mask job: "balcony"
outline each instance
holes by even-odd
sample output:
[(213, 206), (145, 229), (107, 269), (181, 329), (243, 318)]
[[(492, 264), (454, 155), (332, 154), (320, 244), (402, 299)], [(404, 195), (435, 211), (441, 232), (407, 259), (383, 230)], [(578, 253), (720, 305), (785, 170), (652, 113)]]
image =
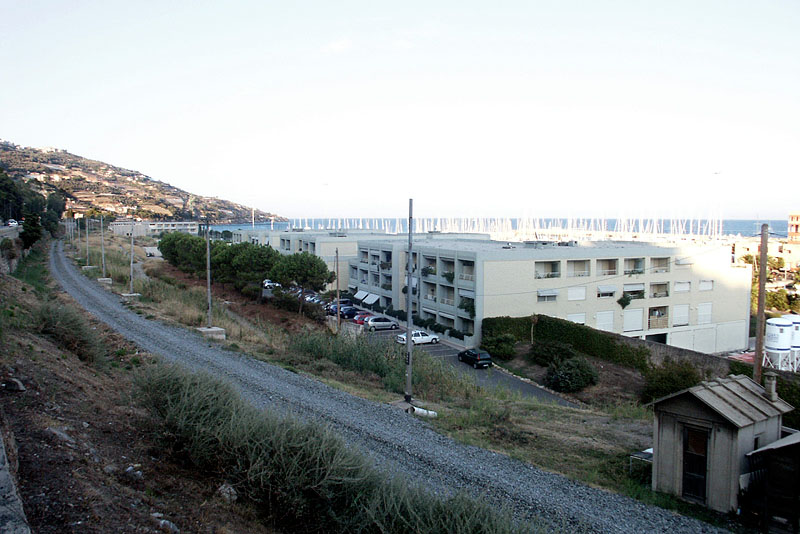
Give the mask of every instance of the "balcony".
[(556, 278), (560, 278), (560, 272), (536, 272), (535, 274), (535, 278), (538, 279)]
[(440, 300), (441, 304), (449, 306), (453, 306), (456, 304), (455, 303), (454, 299), (450, 298), (443, 298)]
[(567, 277), (586, 277), (590, 276), (590, 260), (567, 260)]
[(474, 282), (475, 278), (474, 274), (468, 273), (463, 273), (463, 272), (458, 275), (459, 280)]
[(597, 272), (601, 276), (612, 276), (617, 274), (617, 272), (616, 268), (612, 269), (602, 269)]
[(427, 295), (423, 295), (423, 299), (426, 300), (434, 302), (438, 301), (437, 300), (436, 295), (430, 294), (425, 294)]
[(651, 315), (648, 320), (648, 329), (664, 329), (669, 327), (669, 318), (666, 316), (656, 317)]

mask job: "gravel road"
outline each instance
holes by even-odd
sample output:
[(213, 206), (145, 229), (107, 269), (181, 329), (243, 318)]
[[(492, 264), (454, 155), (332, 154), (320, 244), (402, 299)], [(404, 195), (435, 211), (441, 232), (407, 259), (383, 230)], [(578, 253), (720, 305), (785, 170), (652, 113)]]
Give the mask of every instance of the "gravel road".
[(56, 242), (51, 248), (50, 267), (53, 276), (69, 294), (93, 315), (145, 350), (195, 370), (202, 370), (233, 383), (248, 400), (258, 407), (280, 411), (327, 424), (339, 432), (346, 441), (370, 454), (378, 467), (392, 473), (400, 473), (438, 494), (447, 495), (457, 491), (467, 491), (499, 506), (510, 507), (519, 518), (543, 517), (555, 529), (577, 532), (642, 533), (723, 532), (705, 523), (637, 502), (632, 499), (589, 487), (486, 450), (459, 444), (433, 431), (425, 422), (387, 405), (376, 404), (331, 388), (321, 383), (208, 342), (193, 331), (145, 319), (125, 308), (119, 297), (83, 276), (64, 255), (62, 242)]

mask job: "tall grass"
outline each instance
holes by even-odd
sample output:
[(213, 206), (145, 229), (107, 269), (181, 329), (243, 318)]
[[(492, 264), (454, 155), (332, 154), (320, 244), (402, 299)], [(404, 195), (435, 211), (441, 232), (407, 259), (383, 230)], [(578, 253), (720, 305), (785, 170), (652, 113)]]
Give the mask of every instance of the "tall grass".
[[(374, 374), (381, 378), (387, 390), (400, 393), (404, 391), (406, 366), (404, 347), (387, 340), (380, 340), (365, 336), (333, 336), (326, 333), (311, 332), (291, 338), (288, 348), (293, 352), (317, 358), (326, 358), (345, 368), (364, 374)], [(450, 365), (420, 350), (414, 350), (412, 385), (417, 396), (432, 400), (443, 400), (475, 396), (477, 391), (475, 380), (460, 373)]]
[(89, 324), (75, 309), (61, 304), (46, 302), (39, 306), (34, 315), (34, 323), (40, 332), (48, 336), (63, 348), (73, 352), (82, 360), (89, 361), (97, 361), (105, 355), (104, 343), (96, 331), (93, 331)]
[(175, 367), (158, 365), (148, 367), (137, 379), (138, 398), (142, 405), (163, 422), (165, 435), (170, 436), (175, 446), (201, 468), (225, 474), (241, 494), (258, 505), (261, 512), (290, 531), (303, 532), (379, 533), (383, 534), (412, 532), (431, 533), (508, 533), (545, 531), (532, 526), (515, 523), (508, 514), (493, 509), (483, 502), (462, 495), (446, 500), (437, 498), (397, 477), (389, 479), (375, 469), (367, 457), (355, 451), (329, 430), (317, 425), (303, 423), (258, 410), (245, 402), (229, 385), (204, 374), (190, 374)]

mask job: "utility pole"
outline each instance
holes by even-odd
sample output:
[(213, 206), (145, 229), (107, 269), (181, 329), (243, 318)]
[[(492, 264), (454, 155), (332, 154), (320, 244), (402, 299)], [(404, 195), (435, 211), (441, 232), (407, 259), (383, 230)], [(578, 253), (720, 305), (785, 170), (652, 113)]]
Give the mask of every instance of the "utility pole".
[(130, 281), (129, 294), (134, 294), (133, 288), (134, 268), (134, 225), (133, 220), (131, 221), (130, 234), (131, 239), (130, 244)]
[(768, 224), (762, 224), (761, 231), (761, 242), (759, 266), (757, 318), (756, 319), (756, 344), (754, 362), (754, 381), (760, 385), (761, 384), (763, 360), (765, 319), (765, 304), (766, 294), (765, 289), (767, 265), (768, 261)]
[(207, 259), (206, 263), (207, 283), (207, 300), (208, 304), (207, 319), (207, 327), (212, 328), (212, 304), (211, 281), (210, 243), (210, 226), (208, 217), (206, 217), (206, 253)]
[(86, 229), (85, 227), (86, 233), (86, 265), (88, 268), (90, 264), (89, 261), (89, 224), (90, 220), (87, 216), (85, 219)]
[(341, 320), (341, 316), (339, 302), (340, 298), (339, 285), (339, 257), (338, 246), (335, 250), (335, 254), (336, 276), (336, 290), (337, 312), (337, 325), (336, 332), (338, 336), (340, 330)]
[(407, 310), (406, 357), (406, 381), (404, 398), (407, 403), (411, 403), (412, 397), (412, 357), (413, 349), (412, 334), (413, 330), (412, 305), (412, 273), (413, 269), (412, 250), (413, 209), (413, 199), (409, 199), (408, 242), (407, 275), (408, 288), (407, 295)]
[(101, 244), (102, 266), (102, 277), (106, 279), (106, 265), (104, 247), (104, 236), (103, 221), (104, 219), (101, 213), (100, 225), (101, 237)]

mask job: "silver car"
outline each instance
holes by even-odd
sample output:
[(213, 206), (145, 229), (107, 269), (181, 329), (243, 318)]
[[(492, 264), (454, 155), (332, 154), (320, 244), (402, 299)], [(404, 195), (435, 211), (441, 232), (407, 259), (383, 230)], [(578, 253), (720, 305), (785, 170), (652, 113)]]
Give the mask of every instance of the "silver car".
[(366, 319), (364, 323), (364, 327), (370, 331), (389, 329), (393, 330), (400, 328), (397, 322), (387, 318), (383, 317), (374, 316)]

